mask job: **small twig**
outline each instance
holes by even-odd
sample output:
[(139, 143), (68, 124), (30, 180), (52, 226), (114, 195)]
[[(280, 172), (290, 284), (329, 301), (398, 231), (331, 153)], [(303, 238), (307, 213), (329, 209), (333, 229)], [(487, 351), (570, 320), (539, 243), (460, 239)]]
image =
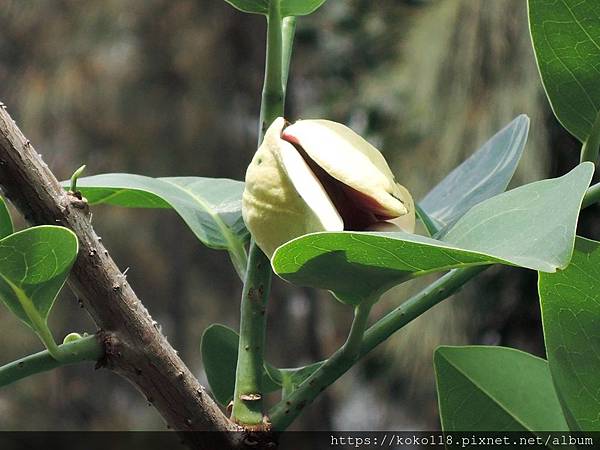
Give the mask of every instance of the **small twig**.
[(70, 187), (69, 191), (74, 194), (77, 193), (77, 183), (78, 179), (83, 173), (86, 167), (86, 165), (82, 165), (73, 173), (70, 179)]
[(58, 346), (56, 350), (60, 356), (60, 362), (47, 350), (34, 354), (25, 357), (0, 367), (0, 388), (6, 386), (26, 377), (66, 365), (90, 361), (98, 361), (104, 356), (104, 347), (101, 342), (103, 338), (101, 332), (97, 335), (84, 337)]

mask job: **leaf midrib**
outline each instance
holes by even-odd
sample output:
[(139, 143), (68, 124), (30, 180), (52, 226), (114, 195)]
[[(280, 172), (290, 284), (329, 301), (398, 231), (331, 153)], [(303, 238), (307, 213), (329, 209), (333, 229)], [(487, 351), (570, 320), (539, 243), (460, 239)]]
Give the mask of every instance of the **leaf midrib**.
[(470, 377), (458, 366), (452, 362), (442, 353), (439, 354), (443, 357), (445, 361), (464, 377), (468, 381), (480, 390), (484, 394), (494, 402), (494, 404), (498, 405), (502, 411), (503, 411), (518, 423), (523, 426), (526, 430), (535, 432), (540, 430), (533, 430), (520, 419), (513, 414), (502, 402), (493, 395), (483, 388), (480, 384)]
[[(237, 257), (241, 257), (242, 253), (242, 245), (240, 241), (223, 221), (220, 216), (211, 209), (206, 201), (191, 191), (167, 179), (162, 179), (161, 181), (165, 182), (183, 192), (193, 199), (213, 220), (217, 225), (228, 246), (227, 246)], [(174, 209), (178, 209), (175, 205), (170, 202)], [(208, 239), (205, 232), (205, 239)]]

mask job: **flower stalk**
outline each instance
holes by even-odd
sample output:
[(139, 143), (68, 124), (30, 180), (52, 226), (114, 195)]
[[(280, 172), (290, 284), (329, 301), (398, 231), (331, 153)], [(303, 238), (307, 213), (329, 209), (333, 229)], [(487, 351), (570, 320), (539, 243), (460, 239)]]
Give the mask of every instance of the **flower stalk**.
[[(248, 429), (259, 429), (266, 427), (263, 417), (263, 382), (262, 377), (263, 369), (266, 323), (266, 311), (272, 275), (270, 261), (253, 240), (250, 245), (247, 270), (241, 301), (240, 335), (234, 395), (231, 420)], [(287, 31), (285, 53), (283, 43), (282, 22), (279, 1), (270, 1), (269, 14), (267, 18), (267, 36), (265, 74), (260, 113), (260, 124), (258, 146), (262, 143), (267, 128), (276, 118), (283, 115), (284, 105), (284, 55), (286, 59), (285, 81), (287, 79), (287, 68), (291, 53), (291, 42), (293, 38), (293, 27)]]

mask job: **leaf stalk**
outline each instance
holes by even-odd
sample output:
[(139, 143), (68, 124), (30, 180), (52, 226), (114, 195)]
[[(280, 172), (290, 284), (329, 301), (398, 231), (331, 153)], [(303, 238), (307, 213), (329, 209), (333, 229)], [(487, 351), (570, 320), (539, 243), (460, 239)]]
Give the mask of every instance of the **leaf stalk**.
[[(266, 311), (272, 276), (271, 264), (268, 258), (253, 241), (251, 241), (248, 259), (248, 263), (241, 304), (240, 335), (233, 405), (231, 420), (249, 429), (260, 429), (267, 426), (263, 417), (263, 373), (266, 321)], [(270, 1), (267, 23), (267, 33), (265, 75), (260, 111), (259, 146), (268, 127), (278, 116), (283, 116), (285, 93), (284, 89), (291, 52), (291, 41), (293, 37), (293, 28), (287, 27), (285, 53), (283, 42), (282, 20), (279, 1)]]
[(360, 358), (363, 339), (370, 311), (377, 298), (364, 300), (355, 308), (354, 317), (348, 337), (344, 344), (318, 369), (314, 373), (301, 383), (299, 387), (288, 396), (280, 401), (270, 412), (270, 416), (273, 429), (277, 431), (284, 431), (303, 410), (309, 404), (327, 387), (334, 382)]
[(582, 205), (582, 209), (590, 206), (596, 203), (600, 202), (600, 183), (596, 183), (589, 188), (586, 193), (584, 197)]

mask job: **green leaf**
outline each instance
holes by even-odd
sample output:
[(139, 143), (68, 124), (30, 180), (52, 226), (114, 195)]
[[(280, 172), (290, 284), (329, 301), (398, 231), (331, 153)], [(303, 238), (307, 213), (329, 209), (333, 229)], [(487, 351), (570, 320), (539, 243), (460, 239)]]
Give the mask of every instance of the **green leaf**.
[(435, 236), (441, 229), (441, 224), (437, 221), (430, 217), (421, 207), (418, 203), (415, 203), (416, 214), (418, 219), (422, 222), (425, 227), (429, 237)]
[(80, 178), (78, 182), (78, 188), (92, 205), (103, 203), (133, 208), (172, 208), (178, 213), (202, 243), (214, 249), (229, 249), (239, 271), (245, 271), (246, 254), (244, 245), (248, 238), (248, 233), (245, 227), (241, 213), (241, 198), (244, 187), (242, 182), (226, 179), (218, 179), (194, 177), (178, 177), (154, 178), (131, 174), (120, 174), (116, 173)]
[(600, 3), (596, 0), (529, 0), (529, 19), (533, 45), (543, 84), (555, 115), (564, 127), (583, 143), (587, 139), (600, 107), (600, 78), (598, 74), (598, 62), (600, 58)]
[(12, 220), (6, 204), (4, 199), (0, 196), (0, 239), (1, 239), (13, 233), (14, 231)]
[(547, 355), (552, 376), (567, 416), (573, 419), (572, 428), (584, 431), (600, 431), (600, 242), (577, 238), (573, 257), (570, 264), (565, 270), (552, 274), (539, 274), (539, 290)]
[[(301, 16), (310, 14), (324, 4), (326, 0), (280, 0), (281, 17), (294, 16)], [(268, 15), (270, 0), (224, 0), (228, 3), (240, 11), (248, 13)]]
[(581, 203), (592, 176), (594, 167), (592, 163), (583, 163), (563, 177), (532, 183), (501, 194), (477, 205), (467, 212), (441, 240), (404, 233), (321, 232), (302, 236), (287, 243), (277, 249), (271, 262), (277, 275), (295, 284), (330, 289), (342, 302), (356, 305), (365, 299), (380, 295), (391, 287), (413, 277), (447, 269), (496, 263), (508, 264), (550, 273), (567, 266), (573, 250), (576, 225)]
[(213, 324), (206, 329), (202, 337), (201, 344), (201, 350), (202, 358), (209, 385), (216, 399), (220, 404), (225, 406), (232, 400), (235, 384), (235, 378), (238, 350), (239, 337), (236, 332), (225, 326), (218, 324)]
[(433, 222), (438, 230), (446, 229), (450, 227), (473, 206), (505, 191), (516, 169), (522, 155), (527, 139), (529, 127), (529, 120), (527, 116), (521, 114), (495, 135), (478, 150), (457, 167), (426, 195), (419, 205)]
[[(235, 378), (238, 354), (239, 336), (235, 331), (223, 325), (217, 324), (213, 324), (206, 329), (202, 337), (201, 346), (201, 352), (205, 370), (209, 384), (217, 401), (224, 406), (228, 405), (233, 398), (235, 383)], [(276, 383), (269, 374), (274, 372), (278, 369), (270, 368), (263, 373), (263, 385), (264, 393), (272, 392), (280, 389), (281, 385)]]
[(37, 226), (10, 235), (0, 241), (0, 298), (14, 314), (39, 335), (46, 344), (48, 336), (47, 319), (56, 297), (67, 277), (70, 269), (77, 255), (78, 247), (77, 239), (73, 232), (63, 227), (49, 226)]
[(269, 0), (224, 0), (228, 3), (237, 9), (243, 12), (256, 14), (260, 14), (267, 15), (269, 6)]
[(302, 16), (310, 14), (315, 11), (324, 4), (326, 0), (281, 0), (281, 11), (282, 17), (291, 16)]
[(467, 347), (438, 347), (434, 356), (440, 415), (443, 430), (455, 432), (464, 431), (472, 432), (509, 431), (569, 431), (554, 389), (547, 362), (539, 358), (511, 348), (478, 346)]
[(285, 399), (292, 393), (310, 376), (323, 365), (325, 361), (320, 361), (309, 365), (297, 368), (278, 369), (279, 371), (281, 382), (283, 389), (282, 397)]

